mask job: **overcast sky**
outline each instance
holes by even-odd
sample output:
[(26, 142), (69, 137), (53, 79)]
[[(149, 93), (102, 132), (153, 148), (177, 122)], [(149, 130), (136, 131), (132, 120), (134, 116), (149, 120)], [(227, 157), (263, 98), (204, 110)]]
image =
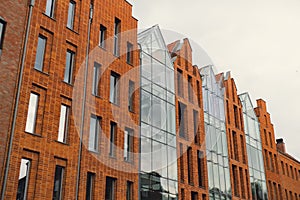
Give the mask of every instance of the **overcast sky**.
[[(218, 73), (230, 71), (237, 84), (239, 94), (248, 91), (256, 107), (256, 99), (262, 98), (267, 101), (267, 107), (274, 125), (276, 138), (283, 137), (286, 144), (287, 152), (300, 160), (300, 149), (299, 145), (300, 137), (300, 65), (300, 0), (254, 0), (250, 1), (240, 0), (229, 0), (223, 1), (211, 0), (207, 1), (201, 0), (130, 0), (133, 6), (133, 14), (139, 21), (139, 28), (147, 28), (159, 23), (161, 29), (177, 32), (190, 39), (203, 48), (215, 65)], [(202, 65), (201, 61), (195, 61), (194, 64)], [(172, 39), (167, 38), (166, 42), (171, 42)]]

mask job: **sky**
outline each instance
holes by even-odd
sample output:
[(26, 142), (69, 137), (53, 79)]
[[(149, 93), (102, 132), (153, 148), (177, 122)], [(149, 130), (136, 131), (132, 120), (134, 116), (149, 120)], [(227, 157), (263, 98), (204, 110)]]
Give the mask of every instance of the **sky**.
[[(300, 137), (300, 25), (300, 0), (254, 0), (250, 1), (240, 0), (228, 0), (224, 1), (216, 0), (150, 0), (128, 0), (133, 6), (133, 16), (139, 20), (139, 28), (143, 29), (158, 24), (165, 34), (165, 39), (167, 43), (187, 37), (192, 41), (192, 46), (194, 51), (202, 48), (207, 54), (216, 68), (216, 73), (231, 71), (231, 75), (235, 80), (238, 89), (238, 93), (249, 92), (252, 102), (256, 107), (256, 99), (263, 98), (267, 103), (267, 108), (271, 116), (271, 120), (274, 125), (276, 138), (284, 138), (288, 153), (300, 160), (300, 149), (299, 145)], [(210, 63), (204, 58), (199, 60), (194, 59), (194, 64), (199, 66)], [(174, 38), (175, 34), (179, 38)]]

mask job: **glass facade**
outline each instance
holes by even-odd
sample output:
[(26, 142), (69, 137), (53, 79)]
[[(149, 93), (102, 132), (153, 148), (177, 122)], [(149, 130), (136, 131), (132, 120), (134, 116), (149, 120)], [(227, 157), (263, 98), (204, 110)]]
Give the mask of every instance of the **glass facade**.
[(215, 200), (223, 199), (221, 200), (231, 199), (231, 193), (230, 176), (228, 154), (227, 141), (225, 123), (224, 92), (224, 88), (221, 81), (217, 81), (212, 66), (202, 67), (200, 72), (202, 77), (202, 86), (203, 96), (205, 129), (206, 135), (206, 151), (207, 157), (208, 177), (209, 193), (210, 199)]
[(266, 183), (264, 168), (261, 139), (259, 127), (259, 123), (257, 118), (252, 104), (248, 93), (243, 93), (245, 94), (238, 95), (242, 103), (243, 109), (244, 127), (244, 131), (246, 136), (246, 144), (247, 148), (248, 160), (250, 179), (252, 194), (252, 198), (255, 200), (267, 200), (268, 198)]
[(140, 200), (156, 199), (173, 200), (177, 199), (178, 190), (177, 171), (176, 135), (175, 106), (174, 69), (167, 49), (158, 26), (155, 26), (145, 31), (140, 33), (138, 37), (138, 41), (141, 47), (141, 118), (141, 143), (140, 176)]

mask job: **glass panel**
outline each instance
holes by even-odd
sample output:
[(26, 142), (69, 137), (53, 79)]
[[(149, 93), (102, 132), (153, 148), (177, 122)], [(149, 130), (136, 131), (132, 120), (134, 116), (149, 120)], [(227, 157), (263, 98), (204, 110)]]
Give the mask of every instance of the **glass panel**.
[(38, 70), (43, 71), (44, 59), (45, 50), (46, 46), (46, 38), (40, 35), (38, 38), (38, 42), (36, 55), (35, 64), (34, 68)]
[(27, 119), (26, 124), (25, 131), (30, 133), (34, 133), (35, 129), (36, 120), (37, 114), (38, 105), (39, 97), (37, 94), (31, 93), (30, 96), (29, 104), (28, 109)]
[(141, 171), (144, 172), (151, 172), (151, 166), (152, 162), (151, 153), (151, 139), (145, 138), (146, 137), (141, 137)]
[(64, 105), (61, 105), (60, 117), (59, 130), (58, 137), (58, 141), (62, 142), (66, 142), (66, 138), (68, 122), (68, 107)]
[(152, 81), (157, 84), (163, 86), (161, 87), (166, 87), (166, 67), (160, 63), (155, 60), (153, 60), (152, 71)]
[(142, 91), (142, 92), (141, 96), (142, 94), (141, 107), (141, 120), (146, 123), (150, 124), (151, 123), (150, 119), (151, 121), (151, 109), (150, 111), (151, 105), (151, 96), (148, 92)]
[(60, 166), (56, 166), (55, 173), (54, 181), (53, 194), (53, 198), (51, 199), (56, 200), (61, 200), (62, 198), (62, 190), (63, 182), (64, 168)]
[[(175, 180), (177, 180), (177, 155), (176, 148), (170, 147), (169, 145), (168, 150), (168, 178)], [(176, 193), (172, 192), (170, 192), (174, 194)]]
[(167, 177), (167, 150), (166, 145), (164, 145), (161, 143), (155, 141), (151, 142), (153, 143), (152, 162), (152, 167), (153, 165), (152, 171), (153, 171), (157, 172), (160, 176), (165, 177)]
[(50, 17), (53, 17), (54, 16), (54, 12), (55, 0), (47, 0), (45, 14)]
[(75, 2), (71, 1), (70, 0), (69, 5), (68, 14), (67, 27), (71, 29), (73, 29), (74, 22), (75, 6)]
[(29, 176), (30, 164), (31, 164), (30, 160), (26, 159), (21, 159), (21, 160), (19, 175), (18, 183), (17, 198), (15, 199), (20, 200), (25, 200), (27, 195), (27, 191), (28, 185)]
[(68, 50), (66, 56), (66, 65), (64, 77), (64, 81), (68, 83), (71, 83), (72, 81), (73, 66), (74, 60), (74, 52)]

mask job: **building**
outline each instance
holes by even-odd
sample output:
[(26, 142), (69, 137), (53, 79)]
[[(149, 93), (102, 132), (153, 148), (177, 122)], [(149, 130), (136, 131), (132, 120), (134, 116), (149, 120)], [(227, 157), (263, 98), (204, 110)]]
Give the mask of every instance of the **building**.
[(275, 139), (274, 129), (264, 100), (259, 99), (255, 108), (248, 93), (238, 94), (236, 83), (229, 72), (216, 74), (212, 66), (198, 66), (193, 64), (191, 44), (188, 39), (179, 40), (167, 45), (158, 26), (154, 26), (137, 34), (138, 21), (132, 16), (132, 6), (126, 1), (93, 0), (89, 1), (37, 0), (15, 2), (8, 0), (8, 7), (1, 3), (0, 16), (0, 64), (1, 76), (0, 95), (4, 101), (0, 109), (3, 114), (0, 120), (1, 134), (0, 147), (1, 199), (60, 199), (150, 200), (154, 199), (183, 200), (213, 199), (300, 200), (300, 162), (287, 153), (283, 139)]

